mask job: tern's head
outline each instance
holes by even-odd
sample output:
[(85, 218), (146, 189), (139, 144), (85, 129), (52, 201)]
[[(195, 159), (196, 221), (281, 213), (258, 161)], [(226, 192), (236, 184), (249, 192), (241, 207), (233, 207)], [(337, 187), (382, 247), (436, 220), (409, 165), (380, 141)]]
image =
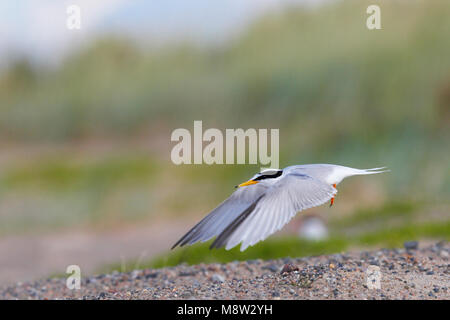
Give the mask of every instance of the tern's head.
[(279, 169), (266, 169), (255, 175), (249, 180), (236, 186), (236, 188), (250, 185), (259, 183), (259, 182), (272, 180), (270, 179), (275, 179), (281, 176), (283, 172), (283, 170)]

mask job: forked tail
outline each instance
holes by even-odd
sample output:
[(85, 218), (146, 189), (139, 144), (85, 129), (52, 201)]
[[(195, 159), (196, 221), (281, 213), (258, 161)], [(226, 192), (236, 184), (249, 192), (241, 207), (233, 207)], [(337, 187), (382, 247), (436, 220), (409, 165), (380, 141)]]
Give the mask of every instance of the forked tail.
[[(357, 175), (365, 175), (381, 173), (386, 172), (390, 172), (390, 170), (385, 167), (378, 167), (380, 168), (362, 169), (355, 169), (358, 171), (354, 173)], [(384, 170), (385, 169), (387, 170)]]

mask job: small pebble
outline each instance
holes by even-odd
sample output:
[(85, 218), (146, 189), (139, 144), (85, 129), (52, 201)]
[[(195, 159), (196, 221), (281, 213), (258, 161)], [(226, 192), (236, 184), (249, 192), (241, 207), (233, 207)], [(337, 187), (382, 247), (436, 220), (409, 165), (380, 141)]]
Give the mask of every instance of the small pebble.
[(290, 263), (286, 264), (285, 264), (280, 273), (282, 274), (285, 273), (289, 273), (294, 271), (298, 271), (300, 269), (297, 266)]
[(212, 274), (211, 280), (215, 283), (222, 283), (226, 280), (225, 279), (222, 275), (218, 274), (214, 274), (213, 276)]

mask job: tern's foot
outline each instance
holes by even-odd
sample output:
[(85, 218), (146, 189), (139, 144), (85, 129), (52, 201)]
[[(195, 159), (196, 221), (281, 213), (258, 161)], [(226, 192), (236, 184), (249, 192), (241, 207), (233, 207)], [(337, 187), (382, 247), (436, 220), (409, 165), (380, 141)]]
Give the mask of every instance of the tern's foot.
[[(334, 203), (334, 201), (335, 197), (332, 197), (330, 203), (330, 208)], [(333, 187), (336, 188), (336, 184), (333, 184)]]

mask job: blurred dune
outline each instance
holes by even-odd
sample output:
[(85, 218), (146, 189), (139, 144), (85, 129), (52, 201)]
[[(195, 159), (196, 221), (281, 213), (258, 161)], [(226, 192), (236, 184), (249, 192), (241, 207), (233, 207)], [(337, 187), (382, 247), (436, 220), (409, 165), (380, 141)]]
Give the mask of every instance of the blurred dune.
[[(381, 176), (355, 179), (341, 184), (333, 211), (323, 207), (314, 210), (328, 217), (351, 219), (362, 211), (385, 212), (406, 223), (428, 223), (427, 212), (435, 212), (438, 221), (449, 221), (450, 163), (450, 3), (446, 1), (381, 1), (383, 30), (369, 31), (365, 25), (365, 1), (337, 1), (315, 8), (289, 7), (258, 19), (240, 36), (220, 46), (198, 46), (188, 41), (162, 46), (139, 46), (125, 37), (107, 36), (97, 39), (87, 48), (73, 52), (58, 69), (41, 68), (19, 58), (0, 73), (0, 236), (45, 234), (78, 228), (106, 230), (117, 226), (150, 223), (155, 219), (198, 219), (233, 191), (233, 186), (249, 177), (259, 168), (255, 165), (219, 166), (175, 166), (170, 160), (170, 134), (177, 127), (192, 129), (194, 120), (201, 120), (206, 128), (280, 128), (280, 166), (304, 163), (334, 163), (362, 168), (388, 166), (392, 173)], [(394, 215), (399, 212), (416, 212), (417, 207), (422, 219), (413, 220), (409, 214)], [(437, 236), (449, 239), (450, 235), (444, 231)], [(335, 222), (337, 232), (347, 229)], [(379, 226), (389, 231), (390, 222)]]

